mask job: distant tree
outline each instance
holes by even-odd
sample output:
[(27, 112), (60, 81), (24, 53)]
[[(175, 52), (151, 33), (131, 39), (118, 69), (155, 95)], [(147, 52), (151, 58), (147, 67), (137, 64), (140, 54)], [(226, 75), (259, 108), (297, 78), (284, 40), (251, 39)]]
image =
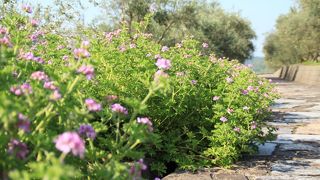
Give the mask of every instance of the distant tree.
[(277, 65), (285, 64), (289, 64), (300, 63), (306, 61), (320, 61), (320, 48), (319, 44), (320, 40), (320, 0), (299, 0), (298, 7), (294, 7), (287, 15), (283, 15), (278, 18), (276, 26), (276, 30), (268, 35), (265, 42), (264, 47), (265, 56), (266, 60)]

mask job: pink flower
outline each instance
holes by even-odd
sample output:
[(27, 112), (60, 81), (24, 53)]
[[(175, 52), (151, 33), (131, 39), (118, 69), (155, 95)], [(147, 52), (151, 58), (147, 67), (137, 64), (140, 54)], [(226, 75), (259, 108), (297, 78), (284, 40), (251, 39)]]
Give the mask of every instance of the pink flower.
[(215, 96), (212, 98), (214, 102), (215, 101), (216, 101), (220, 99), (220, 97), (219, 96)]
[(98, 103), (94, 100), (90, 98), (89, 98), (85, 100), (85, 103), (89, 111), (95, 112), (100, 111), (101, 111), (102, 107), (101, 104)]
[(227, 83), (229, 83), (229, 84), (233, 82), (233, 79), (229, 77), (226, 78)]
[(90, 57), (90, 54), (86, 49), (82, 48), (81, 48), (74, 49), (74, 50), (73, 54), (74, 52), (74, 57), (77, 59)]
[(209, 47), (207, 43), (202, 43), (202, 47), (204, 48), (208, 48)]
[(10, 92), (17, 96), (23, 95), (22, 94), (22, 89), (21, 91), (20, 87), (17, 87), (14, 86), (10, 87)]
[(166, 46), (163, 46), (161, 50), (163, 52), (168, 51), (170, 49)]
[(163, 58), (161, 58), (157, 60), (156, 64), (159, 69), (167, 70), (171, 68), (171, 61)]
[(69, 56), (68, 55), (64, 55), (62, 58), (64, 61), (68, 60)]
[(251, 124), (251, 129), (256, 129), (257, 125), (255, 121), (254, 120)]
[(61, 134), (54, 140), (55, 144), (55, 146), (57, 149), (65, 154), (67, 154), (71, 151), (74, 156), (78, 156), (82, 158), (84, 156), (85, 148), (85, 144), (84, 142), (76, 132), (66, 132), (62, 134)]
[(32, 88), (30, 84), (28, 83), (23, 83), (20, 87), (21, 90), (23, 94), (31, 94), (32, 92)]
[(29, 152), (28, 148), (26, 144), (16, 139), (12, 139), (8, 144), (8, 153), (12, 155), (15, 155), (18, 159), (22, 159), (22, 160), (26, 158), (26, 157)]
[(117, 103), (111, 105), (111, 109), (113, 112), (122, 114), (127, 115), (128, 113), (127, 109), (121, 105)]
[(82, 41), (81, 46), (81, 48), (86, 49), (90, 46), (90, 42), (86, 40), (84, 41)]
[(120, 45), (122, 46), (119, 46), (119, 51), (122, 52), (126, 51), (126, 47), (124, 45)]
[(137, 119), (137, 123), (144, 124), (148, 126), (149, 131), (153, 131), (153, 129), (152, 125), (153, 125), (149, 118), (145, 117), (138, 117)]
[(136, 44), (132, 43), (131, 45), (130, 43), (130, 47), (131, 49), (136, 48)]
[(158, 59), (162, 58), (160, 54), (156, 54), (154, 58), (157, 59)]
[(158, 70), (155, 74), (154, 77), (154, 81), (158, 82), (161, 78), (168, 78), (169, 76), (167, 73), (162, 70)]
[(49, 79), (47, 75), (42, 71), (35, 71), (37, 72), (33, 72), (31, 75), (31, 79), (41, 81), (48, 81)]
[(35, 19), (31, 19), (30, 22), (33, 27), (35, 27), (39, 25), (39, 21)]
[(27, 119), (29, 118), (23, 115), (24, 114), (19, 113), (18, 116), (18, 121), (17, 125), (19, 129), (21, 129), (25, 132), (30, 132), (30, 124), (31, 124), (29, 119)]
[(235, 127), (233, 130), (237, 132), (240, 132), (240, 128), (239, 127)]
[(32, 13), (32, 9), (31, 6), (25, 4), (25, 5), (22, 6), (23, 11), (27, 12), (28, 13)]
[(60, 99), (61, 99), (62, 96), (58, 90), (55, 90), (50, 96), (50, 100), (56, 101)]
[(94, 74), (94, 68), (90, 65), (82, 65), (77, 71), (78, 73), (82, 73), (82, 74), (86, 75), (87, 79), (90, 80), (93, 78)]
[(119, 98), (117, 97), (119, 96), (113, 95), (108, 95), (106, 98), (108, 102), (111, 102)]
[(10, 40), (7, 36), (2, 37), (4, 38), (0, 38), (0, 46), (1, 44), (7, 46), (8, 47), (12, 47), (12, 44)]
[(220, 121), (225, 122), (229, 120), (225, 117), (221, 117), (220, 120)]
[(54, 90), (58, 89), (54, 84), (54, 82), (52, 81), (48, 81), (50, 82), (46, 82), (45, 81), (44, 86), (45, 89)]
[(197, 80), (191, 80), (191, 84), (193, 85), (197, 84)]
[(0, 34), (2, 34), (3, 35), (8, 33), (7, 29), (2, 27), (0, 27)]
[(27, 60), (33, 60), (34, 56), (32, 52), (28, 52), (26, 53), (20, 53), (20, 58)]
[(233, 109), (229, 108), (228, 107), (227, 112), (228, 114), (232, 114), (234, 111)]

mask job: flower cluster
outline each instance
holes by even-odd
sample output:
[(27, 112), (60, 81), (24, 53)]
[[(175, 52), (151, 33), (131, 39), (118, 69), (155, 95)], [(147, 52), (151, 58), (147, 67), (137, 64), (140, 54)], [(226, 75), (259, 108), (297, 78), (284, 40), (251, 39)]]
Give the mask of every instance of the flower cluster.
[(85, 103), (89, 111), (95, 112), (100, 111), (101, 111), (102, 107), (101, 104), (98, 103), (94, 100), (90, 98), (89, 98), (85, 100)]
[(23, 83), (22, 85), (18, 86), (13, 86), (10, 88), (10, 92), (17, 96), (31, 94), (32, 92), (32, 88), (30, 84), (28, 83)]
[(94, 70), (93, 66), (89, 65), (83, 65), (76, 71), (79, 73), (85, 74), (84, 75), (88, 78), (86, 79), (91, 80), (93, 78), (94, 74)]
[(15, 156), (16, 158), (21, 159), (25, 159), (27, 155), (29, 152), (28, 148), (26, 144), (16, 139), (13, 139), (9, 142), (8, 147), (8, 153)]
[(29, 118), (23, 115), (24, 114), (19, 113), (18, 116), (18, 120), (17, 124), (18, 128), (24, 131), (25, 132), (30, 132), (30, 124), (31, 124), (29, 119), (27, 119)]
[(128, 114), (128, 110), (120, 104), (116, 103), (111, 105), (111, 110), (116, 113), (127, 115)]
[(57, 137), (54, 141), (55, 142), (55, 146), (57, 149), (65, 154), (67, 154), (71, 151), (74, 156), (78, 156), (82, 158), (84, 156), (85, 148), (85, 144), (84, 142), (79, 135), (75, 132), (65, 132)]

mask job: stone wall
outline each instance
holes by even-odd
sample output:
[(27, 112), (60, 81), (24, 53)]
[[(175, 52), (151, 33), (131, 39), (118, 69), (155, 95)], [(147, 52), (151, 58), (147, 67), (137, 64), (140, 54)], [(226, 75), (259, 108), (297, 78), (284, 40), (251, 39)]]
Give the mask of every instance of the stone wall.
[(283, 79), (290, 81), (295, 81), (307, 84), (320, 84), (320, 66), (300, 65), (292, 65), (288, 66), (284, 66), (276, 72), (275, 71), (275, 75)]

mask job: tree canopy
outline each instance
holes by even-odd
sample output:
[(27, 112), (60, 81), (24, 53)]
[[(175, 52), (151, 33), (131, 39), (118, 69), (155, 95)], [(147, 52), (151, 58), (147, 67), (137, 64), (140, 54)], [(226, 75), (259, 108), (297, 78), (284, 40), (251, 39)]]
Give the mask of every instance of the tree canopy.
[(209, 45), (208, 52), (214, 52), (217, 57), (227, 57), (231, 59), (237, 59), (242, 62), (247, 59), (250, 58), (254, 48), (252, 41), (255, 37), (255, 33), (250, 26), (250, 22), (240, 16), (236, 13), (226, 13), (216, 2), (208, 3), (205, 1), (183, 0), (117, 0), (111, 1), (105, 0), (105, 1), (98, 3), (102, 8), (107, 10), (107, 17), (112, 17), (112, 23), (109, 21), (100, 21), (99, 27), (107, 30), (111, 30), (116, 28), (125, 22), (131, 30), (133, 22), (139, 22), (151, 11), (155, 11), (147, 31), (153, 34), (155, 40), (164, 45), (173, 46), (187, 36), (192, 36), (196, 39)]
[(293, 7), (289, 13), (278, 18), (275, 31), (269, 34), (266, 39), (264, 46), (265, 59), (270, 62), (276, 65), (300, 63), (306, 61), (320, 61), (320, 48), (319, 44), (320, 40), (320, 0), (298, 0), (298, 7)]

